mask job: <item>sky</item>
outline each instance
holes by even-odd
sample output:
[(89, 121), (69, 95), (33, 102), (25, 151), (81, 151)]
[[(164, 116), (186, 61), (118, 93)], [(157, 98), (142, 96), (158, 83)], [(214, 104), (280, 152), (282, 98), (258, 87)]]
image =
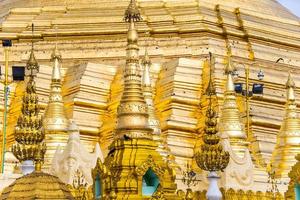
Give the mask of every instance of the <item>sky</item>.
[(296, 15), (299, 17), (300, 17), (300, 0), (276, 0), (279, 2), (291, 11)]

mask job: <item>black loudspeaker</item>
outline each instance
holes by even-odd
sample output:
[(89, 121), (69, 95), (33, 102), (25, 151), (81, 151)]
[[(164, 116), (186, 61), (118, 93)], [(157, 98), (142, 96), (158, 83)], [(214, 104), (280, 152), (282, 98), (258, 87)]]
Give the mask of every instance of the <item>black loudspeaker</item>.
[(12, 45), (12, 41), (10, 40), (2, 40), (2, 46), (5, 47), (11, 47)]
[(254, 84), (253, 85), (253, 86), (252, 90), (254, 94), (263, 94), (263, 86), (265, 85), (256, 83)]
[(20, 66), (13, 66), (12, 69), (13, 80), (16, 81), (22, 81), (24, 80), (25, 72), (25, 68)]
[(235, 88), (235, 92), (238, 93), (242, 93), (243, 89), (243, 84), (241, 83), (236, 83), (234, 84)]

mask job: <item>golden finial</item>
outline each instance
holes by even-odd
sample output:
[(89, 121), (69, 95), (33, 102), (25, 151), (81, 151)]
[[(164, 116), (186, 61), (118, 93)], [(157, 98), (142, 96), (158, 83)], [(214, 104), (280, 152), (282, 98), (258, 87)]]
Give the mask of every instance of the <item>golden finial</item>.
[(287, 93), (287, 100), (290, 101), (294, 101), (295, 99), (295, 91), (294, 93), (295, 85), (295, 81), (294, 83), (293, 79), (291, 75), (291, 72), (289, 72), (288, 79), (286, 83)]
[(293, 165), (296, 163), (294, 158), (300, 150), (299, 144), (300, 142), (300, 120), (299, 116), (297, 112), (297, 105), (295, 101), (295, 92), (294, 90), (296, 86), (293, 80), (290, 72), (286, 83), (287, 101), (285, 107), (285, 115), (279, 132), (277, 135), (277, 143), (275, 149), (273, 153), (271, 162), (272, 166), (272, 171), (274, 171), (276, 177), (280, 177), (287, 178), (288, 173)]
[(34, 76), (34, 71), (39, 72), (39, 66), (34, 54), (34, 44), (33, 40), (34, 34), (34, 25), (33, 23), (31, 27), (32, 29), (32, 35), (31, 46), (31, 50), (29, 58), (26, 65), (27, 70), (31, 71), (30, 72), (30, 76)]
[[(220, 143), (220, 138), (217, 134), (218, 130), (217, 129), (217, 114), (212, 105), (211, 99), (213, 94), (212, 92), (207, 92), (207, 93), (209, 100), (209, 106), (206, 112), (206, 117), (203, 140), (204, 144), (200, 147), (200, 151), (195, 154), (195, 158), (198, 165), (201, 169), (212, 172), (215, 171), (223, 171), (227, 166), (229, 162), (229, 153), (223, 149), (222, 145)], [(212, 91), (212, 89), (214, 89), (212, 85), (208, 85), (207, 91)], [(210, 79), (209, 82), (212, 83), (212, 80), (210, 75)], [(212, 64), (213, 63), (210, 63), (210, 68)], [(210, 53), (210, 57), (211, 59), (211, 55)]]
[(213, 70), (214, 62), (215, 62), (211, 52), (209, 52), (209, 56), (210, 64), (209, 62), (210, 68), (210, 75), (209, 73), (210, 79), (209, 78), (208, 88), (207, 86), (205, 94), (209, 96), (215, 95), (216, 93), (216, 91), (214, 87), (212, 78)]
[(140, 13), (138, 9), (134, 0), (131, 0), (127, 10), (126, 10), (124, 20), (130, 23), (129, 25), (127, 39), (127, 51), (126, 64), (124, 72), (124, 90), (118, 110), (118, 120), (116, 132), (116, 136), (122, 138), (145, 138), (152, 139), (152, 129), (148, 127), (148, 115), (147, 106), (143, 94), (140, 68), (139, 61), (138, 33), (135, 27), (135, 22), (141, 20)]
[(142, 20), (142, 18), (140, 14), (140, 12), (136, 4), (136, 1), (134, 0), (130, 0), (130, 3), (128, 7), (125, 12), (124, 19), (127, 22), (138, 22)]
[(230, 92), (234, 93), (235, 91), (233, 77), (232, 73), (233, 75), (234, 67), (232, 65), (231, 57), (229, 54), (228, 59), (225, 70), (225, 74), (227, 75), (226, 88), (226, 92)]
[(51, 61), (53, 62), (52, 77), (51, 76), (50, 92), (48, 105), (45, 112), (44, 119), (43, 123), (45, 131), (48, 133), (50, 132), (57, 133), (61, 131), (66, 132), (68, 128), (69, 124), (64, 108), (63, 98), (62, 96), (61, 63), (61, 55), (58, 49), (57, 40), (55, 46), (51, 55)]
[[(26, 91), (23, 100), (21, 114), (18, 119), (17, 124), (15, 127), (15, 139), (17, 143), (12, 146), (12, 151), (15, 156), (20, 162), (28, 160), (34, 160), (36, 172), (41, 170), (41, 165), (44, 160), (44, 155), (46, 151), (46, 146), (44, 142), (45, 135), (42, 126), (42, 120), (39, 115), (38, 96), (36, 93), (36, 88), (34, 79), (33, 70), (38, 69), (38, 62), (27, 62), (27, 69), (31, 71), (30, 78), (28, 82), (26, 87)], [(33, 47), (33, 43), (31, 53), (34, 59)], [(30, 57), (29, 60), (30, 61), (32, 57)]]

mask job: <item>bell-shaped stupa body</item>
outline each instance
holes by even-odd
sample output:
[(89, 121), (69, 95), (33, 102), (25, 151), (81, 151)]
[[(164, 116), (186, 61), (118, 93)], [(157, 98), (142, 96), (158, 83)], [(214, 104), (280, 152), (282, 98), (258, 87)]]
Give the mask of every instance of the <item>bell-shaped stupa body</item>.
[(273, 153), (271, 163), (271, 168), (275, 173), (275, 177), (280, 178), (284, 178), (284, 179), (288, 178), (288, 174), (292, 167), (296, 162), (295, 157), (300, 151), (300, 119), (297, 112), (297, 105), (295, 101), (295, 84), (290, 73), (286, 84), (287, 96), (287, 101), (285, 107), (285, 115), (282, 122), (280, 130), (277, 136), (277, 143), (275, 147), (275, 151)]
[(91, 175), (91, 170), (95, 167), (98, 157), (103, 162), (104, 158), (98, 142), (95, 147), (94, 153), (89, 153), (84, 146), (80, 141), (80, 136), (78, 128), (73, 120), (68, 129), (69, 133), (69, 138), (67, 143), (63, 150), (58, 146), (53, 158), (52, 163), (50, 170), (50, 173), (54, 175), (59, 177), (64, 183), (72, 185), (75, 178), (76, 178), (75, 174), (78, 172), (83, 175), (85, 184), (86, 182), (88, 187), (93, 184), (92, 176)]
[(222, 176), (222, 182), (225, 188), (236, 188), (246, 190), (252, 189), (253, 183), (254, 183), (253, 174), (254, 167), (246, 139), (246, 134), (244, 128), (244, 126), (241, 121), (240, 113), (238, 109), (232, 74), (233, 72), (233, 67), (229, 56), (228, 62), (226, 66), (225, 73), (227, 77), (225, 90), (224, 97), (224, 102), (221, 109), (221, 112), (219, 128), (219, 133), (223, 140), (223, 145), (225, 150), (229, 152), (230, 156), (230, 160), (228, 166), (225, 170)]

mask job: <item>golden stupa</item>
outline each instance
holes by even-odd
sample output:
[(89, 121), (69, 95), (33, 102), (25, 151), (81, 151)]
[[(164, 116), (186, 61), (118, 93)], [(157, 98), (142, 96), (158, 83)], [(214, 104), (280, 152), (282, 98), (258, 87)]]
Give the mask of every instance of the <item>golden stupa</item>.
[[(244, 160), (245, 166), (248, 161), (243, 159), (244, 152), (250, 152), (252, 161), (251, 173), (244, 173), (240, 180), (247, 180), (251, 178), (252, 183), (246, 186), (239, 183), (228, 192), (237, 191), (245, 187), (255, 193), (259, 191), (265, 192), (269, 189), (268, 176), (268, 166), (278, 167), (285, 171), (287, 165), (277, 164), (283, 162), (291, 164), (295, 162), (295, 157), (283, 155), (288, 151), (289, 146), (281, 145), (276, 159), (272, 159), (285, 110), (285, 81), (288, 76), (287, 72), (292, 70), (295, 84), (299, 86), (300, 34), (299, 19), (274, 0), (136, 0), (143, 20), (135, 23), (139, 37), (139, 48), (142, 56), (147, 51), (147, 58), (152, 62), (150, 71), (152, 95), (146, 90), (140, 92), (149, 98), (153, 97), (153, 109), (146, 113), (153, 116), (153, 123), (158, 120), (160, 133), (156, 135), (150, 134), (144, 129), (145, 136), (154, 137), (159, 148), (151, 147), (164, 155), (166, 150), (174, 158), (174, 162), (184, 171), (186, 165), (194, 160), (194, 146), (201, 138), (205, 126), (207, 99), (202, 93), (208, 84), (208, 66), (205, 59), (211, 51), (215, 58), (215, 66), (212, 72), (213, 80), (216, 91), (216, 111), (227, 120), (227, 124), (242, 123), (234, 127), (218, 127), (228, 135), (230, 147), (241, 156), (236, 157), (236, 161)], [(40, 65), (40, 71), (35, 78), (41, 113), (50, 105), (49, 97), (59, 90), (62, 100), (57, 103), (61, 112), (60, 118), (75, 120), (80, 130), (80, 140), (92, 152), (96, 142), (100, 143), (105, 156), (116, 159), (110, 153), (113, 146), (121, 148), (121, 143), (116, 142), (117, 138), (122, 138), (129, 117), (120, 116), (118, 107), (123, 104), (122, 94), (126, 85), (126, 71), (122, 68), (126, 63), (126, 51), (128, 28), (122, 20), (124, 12), (130, 0), (66, 0), (62, 1), (52, 0), (32, 0), (28, 1), (14, 0), (5, 0), (0, 3), (0, 13), (2, 17), (0, 29), (0, 39), (12, 39), (14, 45), (10, 48), (9, 63), (15, 66), (25, 66), (29, 53), (28, 45), (31, 39), (30, 25), (34, 22), (36, 29), (32, 39), (37, 42), (35, 55)], [(14, 144), (14, 128), (21, 111), (20, 99), (23, 95), (22, 82), (15, 82), (11, 88), (7, 130), (7, 150)], [(245, 83), (248, 76), (250, 90), (255, 82), (265, 85), (263, 95), (253, 95), (248, 101), (249, 107), (241, 94), (234, 94), (232, 87), (234, 83)], [(45, 162), (50, 164), (56, 146), (66, 144), (65, 134), (61, 132), (56, 137), (50, 132), (46, 136), (46, 142), (50, 149)], [(53, 64), (59, 64), (61, 79), (57, 88), (50, 89)], [(56, 43), (64, 60), (48, 60)], [(229, 73), (224, 73), (227, 63), (231, 63), (231, 67), (239, 71), (239, 78), (233, 79)], [(205, 188), (205, 174), (199, 171), (200, 177), (193, 190), (201, 190)], [(178, 189), (187, 188), (182, 181), (182, 171), (177, 170), (175, 181)], [(139, 112), (139, 121), (132, 120), (139, 127), (150, 121)], [(299, 90), (294, 87), (296, 112), (299, 101)], [(265, 75), (264, 80), (259, 80), (255, 77), (261, 68)], [(282, 195), (288, 186), (284, 183), (277, 183)], [(0, 62), (4, 64), (4, 51), (0, 50)], [(139, 59), (139, 69), (143, 67), (143, 60)], [(249, 74), (243, 72), (249, 67)], [(232, 62), (227, 62), (229, 54)], [(275, 62), (282, 57), (283, 62)], [(0, 89), (0, 99), (4, 92)], [(139, 106), (143, 100), (138, 99)], [(49, 144), (47, 138), (52, 139)]]
[(29, 60), (26, 67), (29, 72), (30, 70), (29, 80), (27, 84), (22, 106), (22, 113), (18, 119), (15, 129), (15, 138), (17, 143), (13, 145), (12, 150), (13, 153), (20, 162), (32, 160), (34, 162), (35, 168), (33, 172), (19, 178), (14, 182), (2, 191), (0, 198), (1, 200), (26, 199), (74, 199), (66, 185), (59, 180), (59, 178), (43, 172), (41, 170), (42, 163), (44, 162), (44, 157), (46, 150), (46, 146), (44, 142), (45, 134), (42, 124), (42, 119), (39, 114), (39, 108), (38, 101), (39, 99), (36, 93), (36, 89), (34, 77), (34, 73), (39, 72), (39, 66), (35, 58), (33, 50), (33, 42)]
[(140, 13), (136, 5), (135, 0), (131, 0), (129, 5), (126, 10), (124, 19), (129, 25), (127, 38), (126, 59), (126, 64), (124, 70), (124, 89), (120, 104), (118, 107), (117, 124), (114, 140), (110, 147), (110, 150), (104, 162), (104, 167), (102, 163), (98, 160), (98, 166), (93, 170), (95, 194), (95, 199), (128, 199), (132, 200), (145, 199), (149, 199), (154, 196), (160, 199), (179, 199), (176, 194), (176, 187), (174, 173), (171, 167), (164, 161), (162, 156), (157, 150), (157, 140), (154, 140), (153, 135), (154, 130), (149, 124), (149, 116), (148, 111), (149, 107), (146, 102), (143, 92), (142, 81), (142, 75), (139, 63), (139, 57), (138, 34), (135, 24), (141, 20)]

